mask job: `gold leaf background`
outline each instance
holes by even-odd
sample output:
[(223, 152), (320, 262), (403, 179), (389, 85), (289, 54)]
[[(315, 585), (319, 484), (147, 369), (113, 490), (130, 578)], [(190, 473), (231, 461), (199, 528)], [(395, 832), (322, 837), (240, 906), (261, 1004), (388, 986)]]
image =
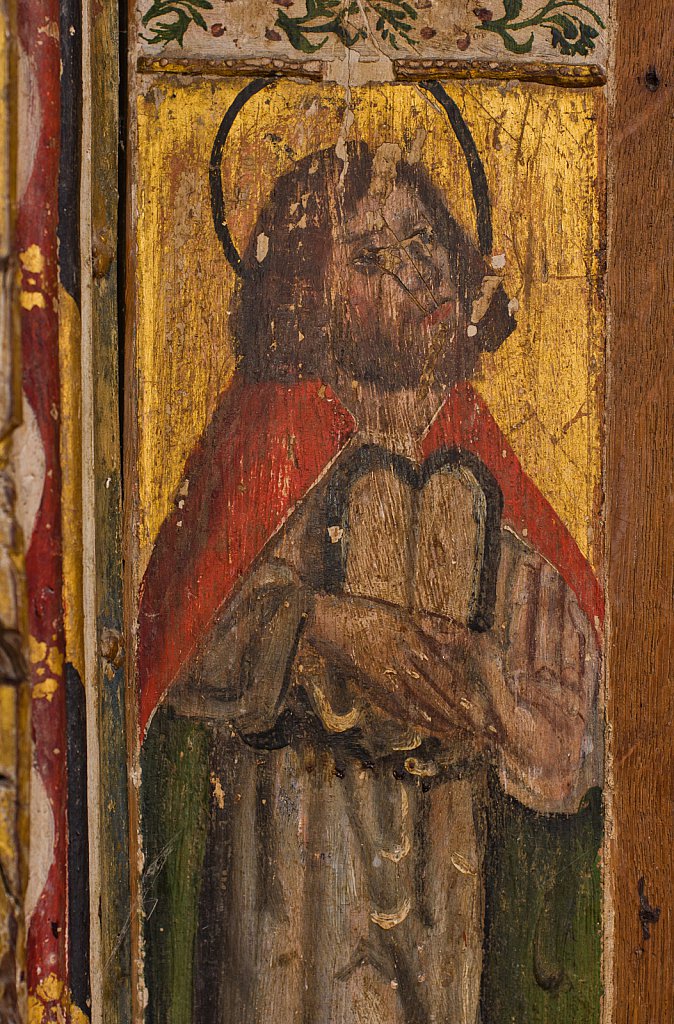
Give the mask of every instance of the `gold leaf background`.
[[(519, 301), (518, 328), (497, 353), (484, 359), (475, 383), (527, 471), (557, 511), (595, 567), (600, 563), (601, 543), (598, 515), (601, 475), (601, 397), (604, 333), (599, 257), (602, 241), (602, 183), (600, 179), (603, 101), (599, 90), (566, 90), (537, 85), (452, 82), (444, 86), (458, 104), (473, 133), (486, 170), (492, 204), (495, 253), (506, 253), (505, 287)], [(134, 381), (137, 413), (135, 468), (137, 569), (139, 579), (181, 476), (183, 464), (235, 370), (234, 345), (228, 323), (236, 279), (223, 254), (212, 226), (208, 180), (210, 149), (223, 114), (245, 81), (203, 81), (156, 84), (137, 101), (138, 179), (134, 189), (135, 239)], [(446, 117), (415, 84), (362, 86), (348, 96), (341, 85), (282, 82), (262, 91), (248, 103), (232, 129), (222, 165), (230, 228), (241, 251), (275, 179), (305, 154), (334, 144), (342, 133), (375, 146), (396, 141), (406, 153), (415, 146), (436, 184), (445, 192), (451, 212), (475, 235), (473, 204), (466, 164)]]

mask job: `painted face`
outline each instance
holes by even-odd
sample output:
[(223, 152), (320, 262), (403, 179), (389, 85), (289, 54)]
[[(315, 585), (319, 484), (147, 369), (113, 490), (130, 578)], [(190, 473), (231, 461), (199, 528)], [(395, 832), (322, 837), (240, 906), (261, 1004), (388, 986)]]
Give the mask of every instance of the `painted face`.
[(391, 386), (411, 386), (423, 379), (433, 380), (441, 365), (443, 378), (456, 351), (465, 316), (466, 299), (459, 295), (450, 275), (450, 255), (436, 235), (433, 214), (408, 185), (395, 185), (385, 196), (369, 194), (359, 202), (354, 215), (341, 225), (335, 247), (335, 274), (342, 299), (343, 337), (341, 332), (335, 355), (345, 371), (360, 379)]

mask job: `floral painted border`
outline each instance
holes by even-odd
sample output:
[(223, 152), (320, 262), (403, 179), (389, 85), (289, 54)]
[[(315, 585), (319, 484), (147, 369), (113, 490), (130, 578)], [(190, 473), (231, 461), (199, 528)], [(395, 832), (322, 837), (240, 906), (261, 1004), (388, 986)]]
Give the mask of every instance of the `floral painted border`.
[(477, 6), (473, 11), (480, 23), (479, 30), (498, 34), (509, 52), (523, 54), (531, 52), (537, 27), (550, 30), (552, 47), (558, 49), (563, 56), (588, 55), (595, 47), (595, 42), (599, 35), (599, 30), (605, 27), (599, 15), (589, 6), (577, 0), (549, 0), (529, 17), (521, 18), (523, 0), (502, 0), (505, 15), (495, 19), (492, 9)]
[[(316, 54), (332, 37), (348, 49), (369, 38), (394, 50), (415, 49), (436, 36), (436, 29), (420, 23), (420, 11), (430, 8), (432, 0), (305, 0), (306, 13), (295, 15), (289, 13), (296, 0), (270, 0), (276, 11), (275, 21), (265, 30), (265, 38), (272, 42), (281, 42), (284, 36), (295, 50), (308, 54)], [(520, 54), (531, 53), (538, 31), (550, 32), (550, 45), (564, 56), (586, 56), (594, 50), (601, 30), (605, 28), (603, 21), (593, 8), (580, 0), (548, 0), (529, 16), (522, 17), (523, 0), (500, 0), (504, 13), (498, 16), (491, 7), (479, 6), (472, 9), (476, 21), (471, 31), (497, 34), (508, 52)], [(221, 21), (208, 25), (203, 13), (214, 9), (213, 0), (154, 0), (141, 19), (146, 33), (142, 38), (149, 43), (164, 46), (173, 41), (183, 46), (185, 33), (193, 25), (216, 36), (222, 35), (225, 29)], [(456, 43), (464, 51), (470, 44), (470, 32), (465, 32)]]

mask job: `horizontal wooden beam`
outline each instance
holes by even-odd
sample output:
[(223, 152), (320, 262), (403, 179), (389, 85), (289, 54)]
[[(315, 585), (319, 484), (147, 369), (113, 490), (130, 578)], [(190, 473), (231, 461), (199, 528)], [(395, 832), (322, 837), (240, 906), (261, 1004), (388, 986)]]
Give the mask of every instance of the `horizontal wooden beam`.
[[(507, 80), (517, 80), (565, 87), (582, 88), (605, 85), (607, 72), (598, 64), (574, 65), (537, 62), (508, 62), (477, 60), (419, 59), (411, 60), (393, 60), (394, 79), (398, 81), (419, 81), (427, 78)], [(151, 57), (146, 55), (138, 57), (137, 70), (142, 74), (163, 73), (207, 77), (254, 77), (271, 74), (320, 80), (326, 77), (327, 62), (316, 60), (300, 60), (266, 57), (242, 59), (224, 59)]]
[(137, 62), (137, 71), (142, 74), (166, 73), (190, 76), (211, 77), (254, 77), (270, 75), (294, 76), (317, 80), (324, 78), (324, 62), (317, 60), (300, 60), (273, 58), (228, 59), (222, 60), (198, 58), (176, 58), (141, 56)]
[(395, 78), (400, 81), (419, 81), (427, 78), (507, 80), (513, 80), (573, 88), (581, 88), (605, 85), (607, 80), (606, 70), (598, 64), (576, 65), (541, 62), (508, 62), (477, 60), (445, 60), (420, 59), (394, 61)]

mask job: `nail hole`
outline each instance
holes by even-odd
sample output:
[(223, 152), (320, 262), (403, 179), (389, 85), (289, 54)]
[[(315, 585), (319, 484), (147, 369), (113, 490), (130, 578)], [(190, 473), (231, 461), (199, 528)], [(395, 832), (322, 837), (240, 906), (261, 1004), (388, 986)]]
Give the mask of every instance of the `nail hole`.
[(646, 87), (649, 91), (654, 92), (659, 88), (660, 80), (655, 67), (651, 65), (648, 69), (645, 75), (645, 83)]

